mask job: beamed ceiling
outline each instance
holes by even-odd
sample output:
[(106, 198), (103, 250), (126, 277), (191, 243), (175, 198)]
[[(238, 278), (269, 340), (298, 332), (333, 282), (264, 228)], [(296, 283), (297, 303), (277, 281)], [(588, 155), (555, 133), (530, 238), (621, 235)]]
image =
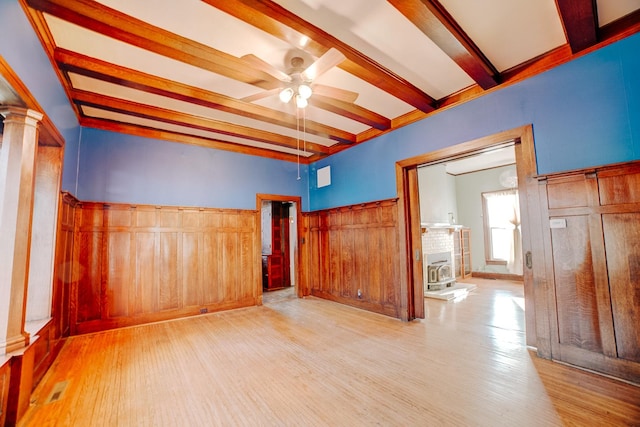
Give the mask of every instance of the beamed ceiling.
[[(21, 0), (62, 82), (82, 126), (292, 161), (311, 162), (478, 96), (549, 69), (580, 55), (637, 32), (640, 28), (640, 0), (279, 0), (275, 1), (185, 0), (132, 1), (128, 0)], [(297, 109), (293, 101), (283, 104), (277, 93), (298, 79), (309, 80), (313, 91), (306, 109)], [(303, 59), (302, 65), (292, 66), (294, 56)]]

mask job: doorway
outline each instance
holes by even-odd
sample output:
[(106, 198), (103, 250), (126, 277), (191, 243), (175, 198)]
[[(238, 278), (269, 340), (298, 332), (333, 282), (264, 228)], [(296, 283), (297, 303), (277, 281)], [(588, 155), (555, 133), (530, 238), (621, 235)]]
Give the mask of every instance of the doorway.
[[(477, 277), (522, 281), (522, 255), (520, 233), (520, 209), (518, 199), (515, 147), (512, 141), (489, 151), (454, 160), (448, 159), (418, 166), (419, 196), (423, 251), (423, 258), (427, 264), (425, 270), (435, 270), (436, 262), (445, 257), (452, 270), (449, 283), (472, 276)], [(426, 274), (427, 291), (432, 288), (439, 290), (445, 284), (435, 281), (434, 275)], [(450, 289), (441, 289), (444, 294), (453, 295)]]
[(401, 238), (407, 239), (406, 251), (402, 254), (405, 262), (406, 268), (401, 287), (406, 298), (404, 302), (407, 308), (407, 320), (424, 317), (424, 295), (425, 285), (423, 268), (425, 260), (422, 255), (422, 240), (417, 168), (421, 165), (440, 162), (449, 159), (459, 159), (486, 152), (508, 145), (514, 145), (518, 186), (518, 190), (521, 215), (522, 251), (525, 255), (525, 267), (523, 273), (525, 304), (525, 314), (527, 345), (536, 346), (536, 322), (534, 301), (533, 274), (530, 265), (532, 251), (530, 218), (537, 219), (540, 215), (529, 215), (529, 207), (537, 209), (537, 182), (533, 179), (536, 174), (536, 164), (532, 125), (527, 125), (411, 158), (398, 162), (396, 168), (400, 215), (403, 220), (400, 228)]
[(301, 201), (300, 197), (274, 195), (257, 194), (258, 227), (261, 280), (258, 287), (261, 302), (265, 301), (267, 293), (280, 292), (284, 291), (295, 296), (299, 296), (299, 251), (298, 244), (300, 233), (299, 226), (301, 222)]

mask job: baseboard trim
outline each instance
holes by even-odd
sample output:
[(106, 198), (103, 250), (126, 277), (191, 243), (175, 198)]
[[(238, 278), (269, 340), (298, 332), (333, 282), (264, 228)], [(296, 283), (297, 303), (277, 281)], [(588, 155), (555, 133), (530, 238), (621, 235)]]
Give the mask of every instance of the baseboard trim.
[(521, 275), (504, 273), (486, 272), (479, 272), (473, 271), (470, 277), (474, 277), (486, 279), (508, 280), (517, 281), (523, 281), (523, 276)]

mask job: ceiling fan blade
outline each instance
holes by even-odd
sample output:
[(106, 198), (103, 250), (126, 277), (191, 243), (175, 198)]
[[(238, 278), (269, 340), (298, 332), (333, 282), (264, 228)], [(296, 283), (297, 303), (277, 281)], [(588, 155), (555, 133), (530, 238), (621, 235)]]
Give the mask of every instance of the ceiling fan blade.
[(341, 52), (334, 48), (331, 48), (326, 52), (312, 64), (301, 73), (302, 79), (306, 81), (312, 81), (319, 76), (323, 74), (346, 59), (346, 58)]
[(273, 88), (275, 89), (265, 90), (257, 93), (240, 99), (243, 101), (246, 102), (251, 102), (269, 97), (269, 96), (276, 95), (283, 89), (279, 88)]
[(264, 72), (268, 74), (276, 79), (280, 81), (287, 82), (291, 82), (291, 77), (287, 74), (279, 70), (270, 64), (264, 61), (256, 56), (252, 54), (248, 54), (241, 57), (248, 65), (254, 68)]
[(358, 93), (339, 88), (317, 84), (312, 85), (313, 93), (327, 97), (333, 98), (347, 103), (354, 103), (359, 95)]

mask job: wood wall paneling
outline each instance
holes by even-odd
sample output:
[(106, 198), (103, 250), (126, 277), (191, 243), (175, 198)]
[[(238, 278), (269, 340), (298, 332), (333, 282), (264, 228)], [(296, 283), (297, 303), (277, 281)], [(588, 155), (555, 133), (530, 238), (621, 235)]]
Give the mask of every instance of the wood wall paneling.
[(633, 213), (613, 214), (603, 215), (603, 223), (610, 279), (610, 291), (618, 357), (640, 363), (640, 217), (640, 212)]
[(558, 315), (559, 338), (561, 343), (571, 345), (593, 351), (602, 352), (602, 344), (599, 332), (599, 327), (595, 284), (588, 221), (588, 216), (574, 216), (567, 218), (562, 218), (567, 221), (567, 228), (552, 229), (553, 258), (556, 284), (562, 284), (556, 288), (556, 300)]
[(67, 193), (61, 193), (60, 198), (58, 214), (58, 225), (56, 237), (56, 247), (54, 269), (52, 312), (51, 316), (54, 320), (55, 330), (54, 335), (56, 338), (65, 337), (70, 334), (70, 293), (73, 281), (77, 280), (78, 274), (77, 264), (73, 260), (74, 226), (75, 216), (75, 207), (78, 203), (77, 200)]
[(309, 285), (312, 295), (359, 307), (395, 317), (399, 317), (399, 292), (397, 288), (399, 281), (399, 247), (397, 231), (397, 200), (385, 201), (314, 212), (305, 215), (305, 235)]
[(138, 206), (119, 204), (81, 203), (76, 209), (75, 246), (72, 260), (79, 265), (80, 274), (77, 283), (72, 289), (71, 303), (74, 332), (87, 332), (196, 314), (204, 312), (257, 304), (257, 295), (254, 263), (260, 262), (254, 251), (256, 226), (255, 211), (149, 206)]
[(544, 313), (550, 320), (551, 353), (552, 358), (615, 376), (640, 384), (640, 228), (640, 162), (635, 162), (541, 177), (547, 202), (543, 209), (548, 219), (546, 245), (552, 259), (553, 273), (550, 279), (548, 312)]
[(49, 368), (57, 355), (59, 350), (56, 346), (58, 337), (55, 336), (55, 326), (53, 318), (43, 326), (37, 334), (39, 338), (34, 343), (34, 360), (33, 383), (34, 387), (38, 384)]
[(3, 357), (0, 361), (0, 426), (4, 426), (6, 421), (9, 398), (10, 370), (11, 368), (10, 360), (9, 358)]
[(640, 165), (632, 164), (623, 167), (601, 171), (598, 175), (599, 192), (601, 200), (600, 201), (603, 206), (610, 205), (636, 203), (640, 203)]

